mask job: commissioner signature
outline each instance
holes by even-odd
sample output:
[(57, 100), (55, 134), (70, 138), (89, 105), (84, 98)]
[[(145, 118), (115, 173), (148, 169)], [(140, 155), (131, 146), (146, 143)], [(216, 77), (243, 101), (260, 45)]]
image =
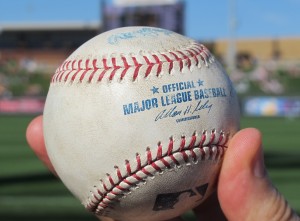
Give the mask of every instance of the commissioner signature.
[(155, 121), (157, 121), (169, 118), (173, 118), (190, 114), (192, 115), (206, 110), (208, 114), (210, 112), (212, 107), (213, 107), (213, 103), (212, 105), (208, 100), (204, 102), (201, 101), (203, 100), (199, 101), (195, 107), (192, 107), (192, 105), (187, 106), (185, 109), (180, 109), (177, 105), (172, 107), (171, 108), (162, 110), (157, 116), (156, 115)]
[(203, 100), (200, 100), (197, 105), (196, 107), (192, 112), (193, 115), (194, 113), (202, 110), (207, 110), (208, 112), (206, 113), (209, 113), (213, 105), (212, 103), (211, 105), (208, 99), (204, 104), (202, 101)]

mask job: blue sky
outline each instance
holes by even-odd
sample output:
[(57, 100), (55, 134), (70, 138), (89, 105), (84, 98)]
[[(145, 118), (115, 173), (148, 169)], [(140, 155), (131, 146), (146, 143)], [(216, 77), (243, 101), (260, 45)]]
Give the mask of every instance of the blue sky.
[[(270, 37), (276, 38), (279, 37), (300, 37), (300, 0), (236, 0), (236, 17), (237, 19), (236, 38), (248, 38), (255, 37), (259, 38)], [(0, 0), (0, 23), (15, 22), (53, 22), (76, 21), (95, 21), (101, 19), (100, 10), (100, 0)], [(229, 4), (230, 0), (186, 0), (186, 35), (193, 38), (206, 40), (227, 38), (229, 34)]]

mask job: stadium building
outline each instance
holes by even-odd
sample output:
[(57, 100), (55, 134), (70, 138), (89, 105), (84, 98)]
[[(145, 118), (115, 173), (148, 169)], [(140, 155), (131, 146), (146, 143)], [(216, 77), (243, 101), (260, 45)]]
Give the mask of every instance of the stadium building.
[(77, 22), (63, 22), (61, 23), (13, 23), (0, 25), (1, 34), (0, 35), (0, 61), (3, 62), (13, 60), (20, 64), (26, 65), (26, 64), (34, 66), (38, 69), (41, 68), (51, 72), (56, 67), (74, 50), (86, 41), (101, 32), (101, 27), (100, 22), (91, 23)]

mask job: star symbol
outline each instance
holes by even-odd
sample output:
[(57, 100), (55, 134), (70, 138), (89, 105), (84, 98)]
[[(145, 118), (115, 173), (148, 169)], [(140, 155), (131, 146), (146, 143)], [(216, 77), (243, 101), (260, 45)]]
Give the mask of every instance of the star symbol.
[(160, 88), (153, 86), (152, 90), (151, 88), (150, 90), (151, 90), (153, 94), (159, 93), (158, 89)]
[(199, 78), (198, 82), (197, 80), (198, 86), (203, 86), (204, 81), (201, 81)]

